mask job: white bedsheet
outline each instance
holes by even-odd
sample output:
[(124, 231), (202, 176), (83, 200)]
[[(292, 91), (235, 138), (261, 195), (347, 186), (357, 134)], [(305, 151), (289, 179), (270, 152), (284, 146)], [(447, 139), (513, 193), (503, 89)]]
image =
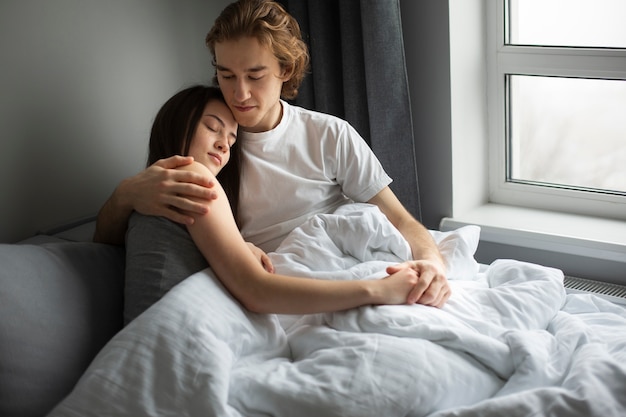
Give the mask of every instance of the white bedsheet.
[[(593, 296), (564, 294), (561, 271), (513, 260), (498, 260), (480, 272), (472, 256), (478, 240), (478, 228), (465, 228), (450, 234), (433, 234), (448, 257), (453, 295), (443, 309), (421, 306), (369, 306), (337, 313), (297, 317), (252, 314), (241, 308), (208, 269), (189, 277), (123, 330), (99, 354), (71, 394), (52, 412), (51, 416), (359, 416), (531, 416), (544, 415), (591, 416), (626, 416), (626, 310)], [(342, 280), (384, 275), (384, 267), (408, 257), (408, 246), (376, 209), (358, 205), (340, 213), (314, 218), (289, 238), (272, 257), (280, 272)]]

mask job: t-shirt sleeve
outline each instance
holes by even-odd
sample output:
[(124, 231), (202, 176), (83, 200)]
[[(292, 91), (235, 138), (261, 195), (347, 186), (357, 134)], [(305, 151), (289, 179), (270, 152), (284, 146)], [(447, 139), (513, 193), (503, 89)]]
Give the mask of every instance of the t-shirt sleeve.
[(377, 157), (365, 141), (351, 125), (346, 123), (339, 132), (337, 139), (336, 159), (336, 180), (341, 186), (344, 194), (356, 202), (367, 202), (393, 181), (385, 171)]

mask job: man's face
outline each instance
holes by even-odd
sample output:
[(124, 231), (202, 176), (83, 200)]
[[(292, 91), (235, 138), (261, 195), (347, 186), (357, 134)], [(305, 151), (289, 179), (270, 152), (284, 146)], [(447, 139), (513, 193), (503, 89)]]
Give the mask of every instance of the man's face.
[(273, 129), (279, 122), (281, 118), (281, 106), (279, 100), (283, 83), (287, 80), (284, 69), (280, 65), (273, 53), (266, 47), (260, 44), (255, 37), (244, 37), (239, 39), (222, 42), (215, 45), (215, 57), (218, 82), (226, 101), (241, 129), (250, 132), (261, 132)]

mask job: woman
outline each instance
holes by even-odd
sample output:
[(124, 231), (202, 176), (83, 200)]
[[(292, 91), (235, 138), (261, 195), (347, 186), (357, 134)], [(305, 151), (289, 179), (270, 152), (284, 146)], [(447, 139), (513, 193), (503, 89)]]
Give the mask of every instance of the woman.
[[(404, 268), (381, 280), (349, 281), (327, 281), (292, 277), (271, 273), (271, 264), (264, 263), (265, 255), (261, 251), (246, 244), (238, 229), (229, 201), (236, 207), (238, 176), (237, 124), (218, 88), (196, 86), (184, 90), (169, 99), (156, 116), (150, 137), (149, 164), (176, 154), (193, 157), (193, 162), (178, 169), (196, 173), (212, 180), (217, 197), (212, 203), (210, 216), (194, 215), (194, 223), (184, 227), (166, 219), (132, 214), (126, 239), (127, 249), (127, 277), (125, 318), (128, 322), (188, 275), (201, 269), (208, 263), (225, 287), (249, 310), (261, 313), (303, 314), (336, 311), (369, 304), (404, 304), (418, 281), (417, 273), (409, 268)], [(172, 248), (167, 253), (151, 247), (163, 242)], [(177, 257), (172, 263), (170, 256)]]

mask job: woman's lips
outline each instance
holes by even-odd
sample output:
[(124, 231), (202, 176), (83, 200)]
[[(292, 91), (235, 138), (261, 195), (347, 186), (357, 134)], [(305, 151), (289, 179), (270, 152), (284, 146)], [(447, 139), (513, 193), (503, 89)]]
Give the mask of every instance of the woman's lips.
[(209, 153), (207, 154), (217, 162), (218, 166), (221, 166), (222, 162), (222, 160), (221, 156), (213, 153)]

